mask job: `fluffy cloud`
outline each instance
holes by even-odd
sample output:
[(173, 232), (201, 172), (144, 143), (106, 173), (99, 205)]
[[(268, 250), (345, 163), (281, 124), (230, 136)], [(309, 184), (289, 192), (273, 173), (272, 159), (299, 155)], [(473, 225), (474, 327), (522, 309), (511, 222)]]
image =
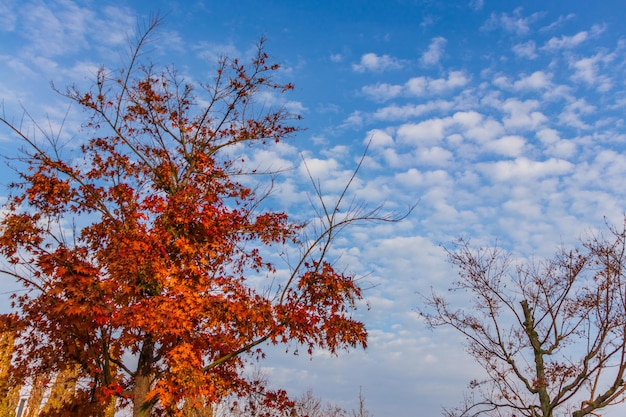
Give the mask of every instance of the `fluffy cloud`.
[(339, 168), (339, 164), (337, 160), (333, 159), (305, 158), (299, 168), (300, 174), (304, 176), (309, 176), (316, 179), (321, 178), (322, 180), (337, 174), (336, 173)]
[(397, 132), (398, 140), (402, 143), (417, 145), (429, 144), (436, 143), (443, 139), (445, 133), (445, 129), (450, 123), (450, 119), (444, 119), (436, 118), (417, 123), (405, 124), (399, 127)]
[(420, 96), (428, 94), (439, 94), (449, 90), (465, 86), (470, 80), (464, 71), (449, 71), (447, 78), (439, 78), (435, 79), (423, 76), (411, 78), (406, 84), (406, 89), (409, 95)]
[(443, 166), (447, 165), (452, 160), (453, 156), (452, 152), (444, 148), (437, 146), (419, 149), (418, 149), (416, 153), (416, 162), (421, 165), (428, 166)]
[(520, 156), (522, 154), (526, 141), (523, 137), (519, 136), (511, 135), (509, 136), (505, 136), (499, 139), (489, 142), (485, 144), (485, 149), (490, 152), (491, 152), (505, 156), (512, 157)]
[(613, 61), (615, 58), (615, 54), (608, 54), (604, 52), (600, 52), (592, 56), (578, 59), (574, 59), (570, 61), (570, 66), (576, 71), (572, 76), (572, 80), (579, 82), (582, 82), (588, 85), (597, 87), (599, 91), (604, 92), (608, 91), (612, 86), (612, 81), (609, 75), (604, 74), (600, 74), (600, 69)]
[(367, 53), (362, 56), (359, 64), (353, 64), (352, 69), (357, 72), (364, 72), (368, 71), (379, 72), (389, 70), (402, 68), (403, 65), (401, 61), (388, 55), (378, 55), (374, 53)]
[(507, 129), (520, 130), (530, 130), (535, 129), (548, 120), (548, 119), (544, 114), (539, 111), (534, 111), (540, 106), (540, 102), (536, 100), (529, 100), (521, 101), (515, 98), (511, 98), (506, 100), (503, 104), (503, 109), (509, 114), (503, 118), (504, 125)]
[(443, 94), (465, 86), (470, 82), (470, 77), (463, 71), (450, 71), (446, 77), (435, 78), (424, 76), (410, 78), (404, 85), (399, 84), (379, 83), (371, 85), (367, 85), (361, 88), (362, 94), (374, 101), (383, 102), (399, 97), (422, 96)]
[(510, 161), (505, 160), (494, 162), (479, 163), (477, 169), (492, 181), (496, 182), (534, 179), (554, 175), (558, 176), (572, 172), (574, 165), (568, 161), (552, 158), (545, 161), (534, 161), (524, 157), (520, 157)]
[(536, 71), (530, 75), (521, 78), (513, 84), (513, 88), (517, 90), (540, 90), (549, 88), (552, 84), (551, 80), (553, 76), (551, 73), (547, 73), (543, 71)]
[(454, 101), (448, 100), (436, 99), (423, 104), (407, 104), (401, 106), (394, 104), (377, 109), (373, 114), (373, 119), (383, 121), (399, 121), (421, 116), (425, 114), (437, 111), (449, 111), (455, 107)]
[(394, 142), (392, 136), (388, 133), (380, 129), (374, 129), (367, 132), (366, 137), (364, 140), (364, 143), (369, 144), (372, 149), (376, 149), (383, 148), (391, 146)]
[(364, 95), (373, 100), (381, 102), (389, 100), (399, 96), (403, 90), (403, 86), (385, 83), (379, 83), (379, 84), (363, 86), (361, 90)]

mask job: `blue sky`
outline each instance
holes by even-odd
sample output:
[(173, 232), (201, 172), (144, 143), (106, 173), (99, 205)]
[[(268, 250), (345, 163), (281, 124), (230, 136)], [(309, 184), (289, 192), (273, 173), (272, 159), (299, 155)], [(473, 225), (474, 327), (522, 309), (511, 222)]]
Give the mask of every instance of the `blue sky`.
[[(301, 162), (303, 158), (330, 198), (337, 193), (370, 139), (371, 147), (353, 192), (357, 198), (374, 206), (384, 201), (389, 209), (402, 210), (419, 200), (416, 210), (401, 224), (362, 225), (341, 236), (334, 255), (373, 286), (365, 294), (371, 309), (358, 312), (370, 330), (369, 348), (335, 357), (317, 351), (312, 359), (273, 351), (262, 365), (274, 382), (296, 394), (312, 387), (315, 394), (348, 408), (353, 407), (361, 386), (369, 409), (378, 417), (436, 416), (443, 406), (456, 406), (468, 381), (481, 375), (462, 348), (462, 340), (450, 330), (429, 331), (414, 311), (420, 299), (416, 293), (449, 286), (454, 277), (441, 246), (460, 236), (470, 237), (476, 245), (497, 243), (525, 258), (550, 255), (560, 243), (571, 244), (590, 231), (622, 221), (626, 199), (625, 110), (626, 9), (620, 1), (517, 2), (486, 0), (440, 1), (433, 0), (337, 1), (55, 1), (5, 0), (0, 3), (0, 93), (5, 113), (19, 120), (22, 105), (37, 119), (56, 128), (68, 109), (67, 104), (50, 90), (50, 81), (61, 87), (73, 83), (84, 85), (100, 65), (117, 67), (127, 34), (152, 12), (167, 14), (149, 55), (156, 64), (174, 64), (185, 77), (198, 82), (211, 76), (212, 60), (221, 53), (246, 58), (261, 35), (267, 37), (267, 52), (283, 66), (278, 77), (297, 86), (287, 97), (266, 96), (269, 104), (280, 104), (303, 115), (302, 130), (292, 141), (250, 155), (254, 163), (289, 169), (278, 180), (273, 203), (297, 217), (306, 218), (306, 191), (311, 192)], [(79, 129), (81, 113), (70, 111), (61, 137), (71, 140)], [(0, 130), (0, 153), (12, 155), (18, 146), (6, 130)], [(8, 292), (12, 286), (4, 281), (0, 288)]]

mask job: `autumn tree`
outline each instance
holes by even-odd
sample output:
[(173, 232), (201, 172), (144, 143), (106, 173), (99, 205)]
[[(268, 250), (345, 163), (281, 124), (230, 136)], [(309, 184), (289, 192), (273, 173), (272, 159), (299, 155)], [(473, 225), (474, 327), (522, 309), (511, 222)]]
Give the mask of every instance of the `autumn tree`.
[[(351, 316), (362, 291), (353, 276), (334, 269), (328, 250), (338, 231), (357, 220), (391, 220), (376, 209), (369, 211), (360, 206), (346, 213), (320, 199), (321, 217), (315, 221), (315, 235), (302, 222), (294, 222), (283, 212), (267, 209), (263, 188), (249, 184), (263, 177), (250, 175), (240, 157), (244, 150), (282, 141), (297, 130), (293, 116), (281, 108), (272, 108), (259, 101), (264, 93), (279, 94), (292, 90), (292, 85), (274, 81), (278, 65), (271, 64), (261, 42), (255, 56), (246, 65), (237, 59), (221, 59), (211, 82), (194, 87), (170, 68), (160, 70), (143, 61), (142, 50), (159, 21), (152, 20), (134, 44), (128, 62), (121, 71), (99, 70), (90, 89), (69, 88), (61, 93), (82, 110), (86, 120), (80, 137), (65, 145), (58, 134), (17, 124), (4, 116), (0, 119), (23, 144), (23, 154), (11, 163), (17, 167), (20, 179), (12, 185), (0, 224), (0, 248), (3, 278), (16, 280), (27, 291), (14, 296), (13, 308), (23, 328), (17, 341), (13, 374), (24, 379), (39, 373), (60, 374), (76, 369), (81, 384), (63, 405), (66, 415), (102, 415), (110, 402), (132, 407), (133, 416), (180, 415), (227, 395), (247, 393), (255, 383), (242, 372), (247, 361), (262, 358), (265, 344), (302, 344), (310, 351), (317, 347), (335, 353), (340, 349), (366, 345), (366, 328)], [(289, 274), (281, 274), (266, 253), (279, 253), (295, 246), (300, 248)], [(266, 402), (278, 409), (287, 402), (283, 392), (266, 392)], [(347, 188), (336, 203), (342, 204)]]
[(599, 415), (598, 410), (625, 401), (626, 341), (626, 227), (622, 230), (612, 228), (609, 236), (595, 235), (583, 241), (579, 249), (560, 249), (553, 258), (539, 262), (516, 262), (512, 255), (497, 248), (472, 250), (467, 241), (461, 241), (456, 249), (449, 252), (450, 261), (459, 269), (460, 278), (450, 290), (470, 295), (472, 304), (460, 308), (454, 307), (449, 299), (434, 292), (425, 298), (422, 314), (431, 326), (450, 326), (466, 338), (468, 352), (485, 370), (487, 378), (470, 382), (471, 393), (460, 407), (445, 412), (449, 416), (512, 416), (543, 417)]

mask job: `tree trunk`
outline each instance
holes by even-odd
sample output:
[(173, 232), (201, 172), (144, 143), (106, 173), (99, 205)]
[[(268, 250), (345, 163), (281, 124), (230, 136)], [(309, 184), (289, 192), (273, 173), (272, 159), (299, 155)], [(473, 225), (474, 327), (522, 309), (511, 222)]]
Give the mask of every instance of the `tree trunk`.
[(133, 417), (150, 417), (154, 404), (146, 401), (147, 395), (151, 388), (153, 375), (152, 368), (154, 360), (154, 342), (151, 336), (146, 336), (139, 356), (135, 381), (135, 385), (133, 389)]
[(525, 320), (523, 324), (525, 328), (525, 332), (528, 337), (533, 349), (536, 375), (536, 393), (538, 394), (542, 413), (542, 417), (552, 417), (552, 410), (550, 398), (547, 388), (546, 382), (544, 360), (543, 356), (544, 354), (539, 337), (535, 329), (534, 319), (532, 315), (532, 309), (524, 299), (521, 303)]

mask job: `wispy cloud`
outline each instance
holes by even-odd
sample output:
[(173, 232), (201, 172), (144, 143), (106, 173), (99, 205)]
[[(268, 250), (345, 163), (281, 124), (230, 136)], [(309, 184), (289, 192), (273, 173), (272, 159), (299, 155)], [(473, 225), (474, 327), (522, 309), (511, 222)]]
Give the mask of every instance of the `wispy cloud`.
[(435, 65), (439, 63), (444, 53), (445, 47), (447, 43), (446, 38), (442, 37), (436, 37), (431, 40), (428, 48), (420, 58), (420, 63), (426, 66)]
[(605, 29), (605, 25), (595, 25), (588, 31), (582, 31), (570, 36), (564, 35), (558, 37), (554, 37), (548, 40), (542, 48), (547, 50), (564, 49), (570, 49), (575, 47), (586, 41), (591, 38), (595, 37), (602, 33)]
[(196, 51), (197, 55), (208, 62), (214, 63), (223, 57), (238, 57), (242, 55), (238, 47), (232, 43), (217, 43), (205, 41), (201, 41), (192, 47)]
[(571, 20), (575, 18), (577, 16), (573, 13), (568, 13), (570, 14), (559, 16), (557, 20), (539, 29), (542, 32), (546, 32), (551, 31), (561, 26), (566, 22)]
[(477, 11), (482, 9), (484, 6), (484, 0), (471, 0), (469, 4), (469, 6), (473, 9)]
[(516, 56), (530, 59), (534, 59), (538, 56), (536, 52), (536, 46), (535, 41), (532, 40), (514, 45), (512, 49)]
[(9, 32), (15, 30), (17, 18), (17, 13), (15, 8), (10, 7), (9, 2), (0, 2), (0, 31)]
[(530, 31), (530, 25), (540, 19), (545, 13), (538, 12), (534, 13), (529, 16), (522, 16), (523, 8), (517, 8), (511, 15), (507, 13), (492, 13), (489, 18), (482, 27), (483, 30), (488, 30), (503, 29), (504, 31), (518, 35), (527, 35)]
[(335, 53), (330, 55), (330, 60), (335, 63), (338, 63), (343, 61), (343, 55), (339, 53)]

